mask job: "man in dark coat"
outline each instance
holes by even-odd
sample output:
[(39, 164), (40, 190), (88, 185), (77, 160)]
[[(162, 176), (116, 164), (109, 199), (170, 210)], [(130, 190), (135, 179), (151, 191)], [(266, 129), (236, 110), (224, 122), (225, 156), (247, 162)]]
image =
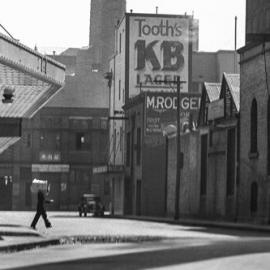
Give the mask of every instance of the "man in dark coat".
[(37, 209), (36, 214), (31, 224), (31, 227), (34, 229), (36, 229), (36, 225), (41, 215), (45, 223), (46, 228), (48, 228), (52, 227), (50, 222), (49, 221), (47, 217), (46, 211), (44, 205), (44, 203), (50, 203), (51, 201), (45, 199), (44, 193), (40, 190), (39, 190), (37, 194)]

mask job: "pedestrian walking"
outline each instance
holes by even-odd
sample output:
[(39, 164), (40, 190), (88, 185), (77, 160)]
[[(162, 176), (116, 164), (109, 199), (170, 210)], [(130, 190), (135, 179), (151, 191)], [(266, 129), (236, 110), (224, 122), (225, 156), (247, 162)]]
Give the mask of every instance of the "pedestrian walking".
[(53, 227), (52, 226), (49, 220), (48, 221), (46, 210), (44, 205), (45, 203), (49, 203), (53, 202), (50, 200), (46, 200), (45, 197), (45, 196), (42, 190), (38, 190), (37, 197), (37, 208), (35, 216), (31, 224), (31, 227), (34, 229), (36, 229), (36, 225), (41, 215), (43, 219), (46, 227), (47, 228)]

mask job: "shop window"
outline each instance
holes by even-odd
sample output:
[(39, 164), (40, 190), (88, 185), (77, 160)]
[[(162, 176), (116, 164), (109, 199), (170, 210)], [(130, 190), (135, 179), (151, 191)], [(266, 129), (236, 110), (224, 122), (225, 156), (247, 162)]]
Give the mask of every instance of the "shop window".
[(253, 99), (251, 108), (250, 123), (250, 153), (257, 153), (257, 103), (256, 99)]

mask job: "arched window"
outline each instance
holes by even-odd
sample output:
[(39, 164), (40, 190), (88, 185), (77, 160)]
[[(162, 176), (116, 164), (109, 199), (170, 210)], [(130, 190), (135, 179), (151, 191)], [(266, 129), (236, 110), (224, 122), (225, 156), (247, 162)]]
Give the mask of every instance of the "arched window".
[(250, 206), (250, 210), (252, 213), (257, 212), (258, 198), (258, 186), (256, 182), (253, 182), (251, 185), (251, 189)]
[(256, 99), (253, 99), (251, 107), (250, 125), (250, 152), (253, 153), (257, 153), (257, 103)]

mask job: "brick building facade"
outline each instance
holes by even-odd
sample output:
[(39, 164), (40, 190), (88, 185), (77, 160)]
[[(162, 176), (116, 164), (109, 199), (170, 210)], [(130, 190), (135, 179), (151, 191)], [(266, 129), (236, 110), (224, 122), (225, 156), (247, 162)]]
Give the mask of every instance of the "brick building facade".
[(240, 182), (239, 219), (265, 223), (269, 221), (270, 190), (269, 181), (269, 130), (270, 132), (269, 123), (270, 120), (269, 115), (270, 110), (269, 91), (269, 70), (270, 66), (267, 60), (270, 56), (269, 52), (270, 44), (255, 44), (242, 48), (239, 52), (241, 56), (241, 113), (240, 124), (241, 122), (240, 169), (241, 177)]
[(258, 1), (246, 0), (246, 45), (238, 51), (240, 55), (241, 100), (240, 129), (240, 163), (239, 204), (239, 219), (241, 220), (259, 223), (269, 223), (270, 217), (270, 187), (269, 183), (270, 161), (270, 136), (270, 116), (269, 85), (269, 69), (270, 45), (269, 41), (270, 27), (270, 3), (266, 0)]

